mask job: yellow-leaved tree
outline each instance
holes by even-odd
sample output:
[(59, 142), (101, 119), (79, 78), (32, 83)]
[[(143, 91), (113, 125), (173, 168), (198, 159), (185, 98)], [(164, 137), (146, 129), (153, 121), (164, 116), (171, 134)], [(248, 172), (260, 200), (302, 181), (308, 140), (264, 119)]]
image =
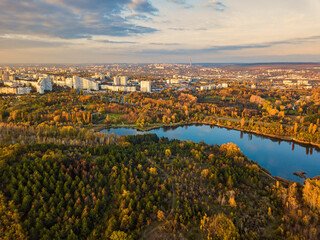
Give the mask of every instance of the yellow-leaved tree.
[(313, 210), (320, 212), (320, 180), (316, 180), (307, 179), (305, 182), (303, 190), (303, 199), (308, 206)]
[(240, 237), (238, 230), (232, 221), (225, 214), (221, 213), (212, 217), (208, 217), (206, 214), (202, 219), (200, 224), (200, 228), (203, 232), (206, 238), (206, 239), (211, 240), (215, 239), (224, 240), (232, 240), (239, 239)]
[(7, 203), (6, 204), (5, 199), (1, 192), (0, 195), (0, 239), (7, 240), (12, 239), (19, 240), (26, 239), (26, 237), (21, 226), (18, 212), (14, 210), (14, 207), (12, 206), (12, 202)]

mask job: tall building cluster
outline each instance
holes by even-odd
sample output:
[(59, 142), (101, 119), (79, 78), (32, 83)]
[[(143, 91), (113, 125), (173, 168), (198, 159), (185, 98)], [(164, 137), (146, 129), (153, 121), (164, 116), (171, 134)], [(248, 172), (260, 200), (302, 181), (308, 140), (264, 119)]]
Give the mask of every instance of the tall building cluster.
[(115, 76), (113, 79), (113, 85), (106, 84), (100, 85), (101, 89), (106, 90), (116, 91), (131, 92), (135, 92), (136, 90), (136, 86), (128, 85), (128, 83), (129, 77), (125, 76)]
[[(117, 75), (112, 75), (111, 71), (104, 71), (106, 70), (104, 66), (97, 66), (92, 68), (80, 66), (64, 67), (49, 66), (51, 67), (35, 66), (7, 67), (0, 67), (0, 94), (26, 94), (35, 91), (42, 95), (47, 91), (52, 91), (54, 86), (56, 87), (69, 88), (77, 90), (92, 91), (111, 91), (134, 92), (140, 89), (143, 92), (151, 92), (151, 81), (141, 81), (140, 84), (138, 79), (131, 79), (125, 75), (119, 75), (123, 72), (127, 72), (125, 68), (116, 65), (109, 68), (107, 68), (116, 72), (121, 72)], [(155, 88), (154, 90), (160, 90)]]
[(98, 91), (99, 89), (100, 81), (98, 81), (94, 79), (78, 77), (79, 76), (74, 76), (69, 78), (61, 77), (55, 77), (53, 81), (55, 85), (62, 87), (66, 87), (78, 90)]
[(36, 90), (39, 94), (44, 94), (46, 90), (47, 91), (52, 91), (52, 81), (49, 76), (45, 75), (36, 76), (38, 77), (38, 79), (20, 78), (18, 79), (13, 75), (8, 78), (6, 76), (2, 78), (2, 82), (4, 86), (5, 87), (0, 87), (0, 93), (3, 94), (29, 94), (31, 91), (31, 87), (35, 88)]

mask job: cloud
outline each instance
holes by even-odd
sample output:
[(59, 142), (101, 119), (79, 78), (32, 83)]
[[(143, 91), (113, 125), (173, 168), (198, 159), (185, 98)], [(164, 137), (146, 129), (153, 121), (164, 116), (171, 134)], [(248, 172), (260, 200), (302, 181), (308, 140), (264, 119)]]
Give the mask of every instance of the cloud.
[(51, 42), (39, 40), (27, 39), (19, 38), (15, 38), (0, 36), (0, 49), (16, 49), (35, 48), (54, 48), (67, 46), (70, 45), (66, 42)]
[(220, 46), (216, 46), (208, 48), (198, 49), (187, 49), (167, 50), (147, 50), (143, 51), (143, 53), (158, 54), (179, 55), (189, 55), (207, 53), (214, 53), (226, 51), (231, 51), (244, 49), (257, 48), (266, 48), (271, 46), (267, 44), (250, 44), (248, 45), (234, 45)]
[(150, 43), (150, 45), (163, 46), (177, 46), (181, 44), (177, 43)]
[(182, 31), (189, 30), (187, 28), (175, 27), (171, 28), (168, 28), (171, 30), (178, 31)]
[(168, 2), (170, 2), (178, 4), (185, 4), (185, 0), (168, 0)]
[(226, 7), (221, 1), (213, 0), (211, 0), (207, 2), (201, 5), (201, 6), (206, 7), (210, 7), (217, 11), (221, 11), (221, 12), (225, 11)]
[(318, 41), (320, 40), (320, 36), (309, 36), (311, 37), (296, 38), (280, 41), (274, 41), (262, 43), (252, 44), (235, 45), (213, 46), (208, 48), (196, 49), (188, 49), (166, 50), (162, 49), (152, 50), (145, 50), (141, 52), (148, 54), (171, 55), (192, 55), (196, 54), (215, 53), (229, 51), (236, 51), (246, 49), (256, 49), (267, 48), (272, 47), (277, 45), (292, 44), (296, 44), (296, 45), (308, 42)]
[(97, 40), (95, 41), (104, 43), (117, 44), (135, 44), (138, 42), (128, 41), (117, 41), (103, 40)]
[(131, 2), (127, 4), (128, 8), (135, 11), (139, 12), (143, 12), (143, 13), (147, 12), (151, 14), (155, 14), (154, 13), (159, 11), (154, 7), (146, 0), (131, 0)]
[(316, 36), (305, 37), (301, 38), (295, 38), (287, 40), (281, 41), (279, 41), (269, 42), (274, 45), (283, 44), (298, 44), (302, 43), (315, 41), (320, 40), (320, 35), (316, 35)]
[(149, 17), (144, 14), (139, 13), (135, 12), (134, 13), (130, 13), (125, 16), (126, 19), (131, 20), (142, 20), (146, 22), (153, 22), (153, 19)]
[(180, 7), (186, 9), (193, 8), (194, 6), (190, 4), (187, 3), (186, 0), (166, 0), (169, 2), (174, 3), (180, 5)]
[(169, 30), (178, 31), (205, 31), (209, 29), (207, 28), (201, 27), (195, 28), (191, 28), (175, 27), (171, 27), (173, 28), (169, 28)]
[(128, 18), (122, 17), (124, 12), (138, 13), (142, 16), (153, 16), (158, 10), (147, 0), (50, 0), (21, 0), (17, 1), (7, 0), (0, 0), (0, 32), (4, 34), (20, 34), (56, 37), (68, 39), (82, 38), (86, 38), (90, 39), (92, 35), (127, 36), (157, 32), (154, 28), (133, 24)]

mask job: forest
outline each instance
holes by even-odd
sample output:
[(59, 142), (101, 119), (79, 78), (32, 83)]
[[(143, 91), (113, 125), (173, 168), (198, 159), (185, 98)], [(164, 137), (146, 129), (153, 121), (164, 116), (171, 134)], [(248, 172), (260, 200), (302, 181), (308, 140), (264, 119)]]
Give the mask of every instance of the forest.
[[(148, 135), (120, 137), (112, 137), (112, 141), (106, 142), (96, 140), (100, 135), (68, 131), (35, 129), (29, 133), (31, 141), (18, 137), (13, 145), (10, 138), (1, 142), (0, 149), (0, 239), (7, 239), (157, 239), (320, 239), (320, 180), (307, 179), (305, 184), (280, 182), (269, 176), (265, 170), (242, 154), (241, 150), (233, 142), (221, 146), (159, 138), (155, 135)], [(51, 140), (39, 138), (34, 140), (32, 133), (41, 133), (51, 135)], [(62, 138), (66, 139), (64, 143), (54, 140)], [(20, 129), (12, 129), (9, 131), (23, 131)]]
[(170, 89), (157, 93), (124, 93), (120, 92), (87, 94), (75, 91), (57, 91), (40, 95), (30, 95), (0, 98), (0, 239), (152, 239), (320, 239), (320, 179), (306, 179), (304, 184), (283, 181), (270, 175), (267, 170), (247, 158), (235, 144), (209, 145), (187, 141), (170, 140), (152, 135), (119, 137), (112, 134), (102, 133), (98, 130), (108, 127), (132, 127), (143, 129), (168, 125), (195, 123), (211, 124), (280, 137), (290, 137), (300, 141), (316, 144), (320, 144), (320, 95), (317, 89), (308, 92), (303, 90), (270, 91), (251, 89), (233, 85), (231, 88), (197, 92), (191, 90), (177, 91)]
[(194, 91), (190, 90), (176, 91), (170, 89), (157, 93), (130, 93), (116, 92), (87, 94), (73, 90), (69, 92), (58, 92), (48, 93), (42, 96), (34, 95), (0, 98), (0, 123), (12, 127), (21, 126), (25, 128), (43, 126), (49, 128), (76, 127), (90, 129), (103, 129), (107, 127), (134, 127), (144, 130), (161, 126), (194, 123), (200, 123), (217, 125), (268, 135), (320, 145), (320, 122), (320, 93), (317, 88), (310, 91), (296, 89), (279, 91), (271, 90), (251, 89), (235, 85), (225, 89), (218, 89), (207, 91)]

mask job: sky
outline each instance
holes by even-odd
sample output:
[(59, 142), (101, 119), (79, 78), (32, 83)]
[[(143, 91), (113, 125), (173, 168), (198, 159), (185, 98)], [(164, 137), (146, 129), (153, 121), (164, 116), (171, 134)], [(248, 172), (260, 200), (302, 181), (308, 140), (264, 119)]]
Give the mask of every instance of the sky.
[(172, 0), (0, 0), (0, 63), (187, 63), (191, 57), (193, 62), (233, 63), (272, 62), (320, 62), (320, 0)]

